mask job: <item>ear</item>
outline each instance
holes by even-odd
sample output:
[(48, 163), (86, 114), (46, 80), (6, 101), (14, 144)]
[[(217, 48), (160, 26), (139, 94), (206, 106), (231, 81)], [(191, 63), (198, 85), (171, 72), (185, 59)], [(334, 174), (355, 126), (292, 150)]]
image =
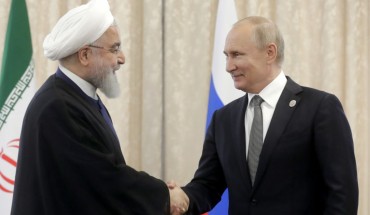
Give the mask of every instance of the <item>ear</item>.
[(277, 53), (277, 48), (276, 44), (272, 43), (271, 43), (269, 44), (268, 45), (266, 51), (267, 61), (270, 65), (271, 64), (276, 61)]
[(91, 58), (91, 49), (87, 48), (89, 47), (83, 47), (85, 48), (81, 48), (77, 53), (78, 59), (79, 60), (81, 64), (85, 66), (89, 64), (89, 58)]

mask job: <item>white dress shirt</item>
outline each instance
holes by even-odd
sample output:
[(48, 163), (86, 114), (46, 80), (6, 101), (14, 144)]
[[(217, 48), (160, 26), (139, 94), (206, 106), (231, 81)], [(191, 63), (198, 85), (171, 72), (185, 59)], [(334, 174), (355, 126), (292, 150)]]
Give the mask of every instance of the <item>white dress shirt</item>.
[[(264, 101), (261, 105), (262, 110), (263, 122), (263, 142), (264, 140), (271, 121), (272, 117), (278, 101), (284, 88), (286, 84), (287, 80), (283, 71), (281, 71), (279, 75), (268, 85), (258, 94)], [(246, 150), (246, 157), (248, 157), (248, 153), (250, 133), (251, 127), (253, 121), (254, 115), (254, 108), (250, 106), (250, 102), (255, 94), (248, 93), (248, 97), (249, 99), (247, 109), (245, 114), (245, 118)]]
[(96, 100), (98, 100), (98, 97), (96, 91), (96, 87), (95, 87), (91, 84), (78, 76), (70, 71), (66, 68), (61, 65), (59, 65), (60, 70), (77, 85), (85, 94), (92, 98)]

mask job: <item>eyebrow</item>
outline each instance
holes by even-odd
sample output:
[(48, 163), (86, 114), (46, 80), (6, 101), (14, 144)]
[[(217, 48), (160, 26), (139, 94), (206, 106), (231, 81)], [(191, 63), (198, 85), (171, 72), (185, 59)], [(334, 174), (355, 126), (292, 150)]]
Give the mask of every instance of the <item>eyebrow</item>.
[(236, 53), (240, 53), (238, 51), (234, 51), (226, 52), (228, 51), (223, 51), (224, 55), (228, 56), (229, 54), (232, 55)]

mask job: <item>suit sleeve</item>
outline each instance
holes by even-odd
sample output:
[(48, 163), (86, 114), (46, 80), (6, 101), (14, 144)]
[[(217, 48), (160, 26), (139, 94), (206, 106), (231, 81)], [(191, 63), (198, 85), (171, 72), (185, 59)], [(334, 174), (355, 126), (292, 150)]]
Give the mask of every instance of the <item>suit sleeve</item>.
[(226, 188), (226, 184), (221, 165), (219, 159), (216, 146), (215, 127), (216, 126), (217, 110), (213, 116), (210, 124), (207, 130), (202, 153), (197, 170), (192, 181), (183, 188), (185, 192), (189, 197), (190, 203), (189, 209), (187, 214), (196, 215), (206, 212), (210, 211), (220, 200), (223, 193)]
[(40, 163), (39, 170), (41, 183), (45, 183), (45, 192), (52, 196), (57, 196), (57, 201), (53, 198), (46, 198), (44, 203), (48, 206), (49, 214), (150, 214), (157, 215), (169, 213), (169, 192), (165, 183), (143, 172), (137, 171), (125, 164), (109, 146), (109, 142), (102, 132), (92, 120), (85, 114), (83, 109), (72, 103), (67, 103), (58, 101), (48, 104), (44, 110), (40, 110), (39, 126), (34, 135), (39, 135), (39, 158)]
[(357, 174), (353, 142), (350, 127), (345, 115), (341, 104), (337, 98), (333, 95), (327, 95), (322, 101), (314, 120), (314, 141), (319, 163), (326, 188), (325, 195), (326, 208), (324, 214), (327, 215), (331, 214), (356, 215), (357, 213), (358, 201), (358, 189)]

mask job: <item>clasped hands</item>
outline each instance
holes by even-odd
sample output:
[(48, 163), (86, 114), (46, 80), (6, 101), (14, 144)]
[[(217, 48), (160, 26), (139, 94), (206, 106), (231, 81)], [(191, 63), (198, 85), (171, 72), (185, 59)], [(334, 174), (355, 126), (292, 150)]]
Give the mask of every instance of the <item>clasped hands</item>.
[(185, 192), (173, 181), (166, 182), (169, 189), (170, 194), (171, 214), (172, 215), (181, 215), (187, 212), (189, 205), (189, 199)]

